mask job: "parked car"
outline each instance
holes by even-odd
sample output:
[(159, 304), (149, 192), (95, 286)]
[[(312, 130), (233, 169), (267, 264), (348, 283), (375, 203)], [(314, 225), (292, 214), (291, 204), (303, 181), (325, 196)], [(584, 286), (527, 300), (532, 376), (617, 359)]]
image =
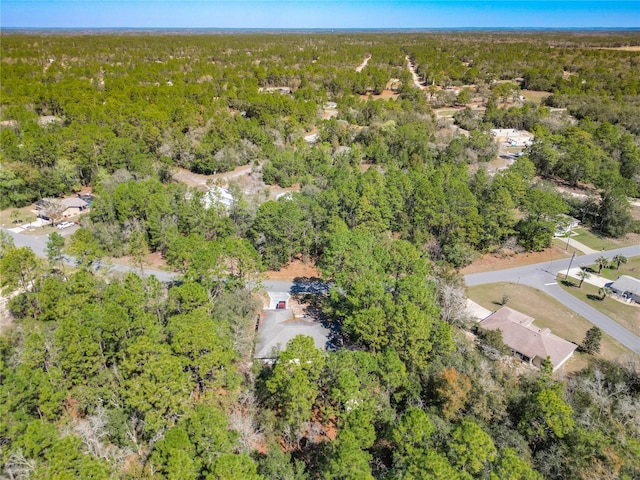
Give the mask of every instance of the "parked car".
[(74, 224), (75, 223), (66, 221), (67, 222), (62, 222), (57, 225), (57, 229), (62, 230), (70, 227), (74, 225)]

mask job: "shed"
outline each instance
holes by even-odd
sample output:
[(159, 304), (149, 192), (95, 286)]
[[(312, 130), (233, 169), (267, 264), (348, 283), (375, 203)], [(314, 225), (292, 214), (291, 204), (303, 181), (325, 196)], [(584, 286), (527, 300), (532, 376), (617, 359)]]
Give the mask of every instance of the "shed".
[(534, 319), (522, 313), (505, 306), (490, 315), (480, 323), (480, 328), (487, 330), (501, 330), (504, 344), (511, 348), (514, 355), (533, 366), (540, 367), (544, 360), (549, 356), (554, 371), (564, 364), (571, 356), (577, 347), (574, 343), (565, 340), (551, 333), (550, 329), (546, 328), (542, 329), (533, 325)]

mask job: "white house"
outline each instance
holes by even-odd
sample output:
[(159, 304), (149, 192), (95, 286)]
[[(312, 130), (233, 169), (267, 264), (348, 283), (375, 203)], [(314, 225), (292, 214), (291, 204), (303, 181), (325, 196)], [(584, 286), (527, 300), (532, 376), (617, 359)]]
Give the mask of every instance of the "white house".
[(315, 132), (315, 133), (308, 134), (304, 136), (305, 141), (309, 144), (314, 144), (318, 141), (320, 136), (319, 133)]
[(217, 186), (213, 186), (203, 195), (203, 203), (205, 208), (208, 209), (212, 207), (213, 205), (218, 204), (224, 205), (226, 209), (230, 208), (234, 201), (233, 197), (229, 190)]
[(574, 218), (567, 215), (560, 215), (559, 219), (556, 226), (556, 230), (554, 234), (555, 237), (565, 237), (571, 233), (571, 231), (578, 227), (580, 225), (580, 221)]
[(491, 133), (495, 138), (498, 143), (505, 143), (513, 147), (525, 147), (530, 145), (533, 143), (534, 137), (531, 133), (523, 130), (511, 129), (491, 129)]

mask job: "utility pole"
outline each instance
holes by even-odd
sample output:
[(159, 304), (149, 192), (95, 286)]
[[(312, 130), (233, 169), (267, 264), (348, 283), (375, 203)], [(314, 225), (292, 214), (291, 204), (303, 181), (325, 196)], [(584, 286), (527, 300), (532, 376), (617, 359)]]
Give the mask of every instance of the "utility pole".
[(565, 275), (565, 280), (567, 280), (568, 276), (572, 263), (576, 256), (576, 255), (575, 251), (574, 251), (570, 260), (569, 266)]

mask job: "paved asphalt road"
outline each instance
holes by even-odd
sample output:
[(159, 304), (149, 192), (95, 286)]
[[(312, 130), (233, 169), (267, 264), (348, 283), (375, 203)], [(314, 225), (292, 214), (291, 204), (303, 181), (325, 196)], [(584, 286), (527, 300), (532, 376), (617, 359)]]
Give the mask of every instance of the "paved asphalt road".
[[(556, 276), (558, 272), (566, 272), (570, 262), (569, 257), (544, 263), (490, 272), (466, 275), (465, 280), (468, 286), (502, 282), (520, 283), (543, 291), (574, 311), (636, 353), (640, 355), (640, 338), (627, 330), (600, 312), (562, 289), (556, 282)], [(610, 259), (619, 254), (629, 257), (640, 256), (640, 245), (575, 257), (572, 267), (594, 263), (596, 258), (603, 256)]]
[[(570, 259), (564, 258), (537, 264), (496, 271), (466, 275), (465, 280), (468, 286), (502, 282), (519, 283), (536, 288), (548, 294), (592, 323), (633, 351), (640, 354), (640, 338), (598, 311), (565, 291), (556, 284), (556, 274), (560, 271), (566, 271), (569, 265)], [(263, 281), (263, 287), (268, 291), (298, 293), (304, 292), (313, 293), (327, 292), (328, 285), (318, 282)], [(640, 256), (640, 245), (579, 256), (574, 259), (573, 267), (583, 264), (592, 264), (600, 255), (610, 259), (619, 254), (629, 257)], [(26, 235), (13, 233), (2, 229), (14, 238), (14, 242), (17, 247), (28, 246), (39, 256), (46, 257), (46, 247), (47, 235)], [(166, 282), (179, 278), (177, 274), (149, 269), (145, 269), (145, 274), (154, 275), (161, 281)], [(120, 265), (106, 265), (107, 270), (118, 272), (137, 271), (137, 269)], [(76, 228), (61, 231), (64, 236), (70, 235)], [(67, 258), (67, 263), (71, 264), (72, 260)]]
[[(319, 282), (266, 281), (261, 282), (266, 291), (298, 293), (306, 292), (311, 293), (320, 293), (325, 292), (329, 289), (326, 283)], [(15, 247), (28, 247), (32, 249), (37, 256), (46, 258), (46, 244), (48, 239), (48, 235), (28, 235), (11, 232), (6, 229), (2, 228), (2, 230), (13, 238)], [(169, 282), (180, 277), (180, 275), (175, 273), (144, 268), (145, 275), (153, 275), (159, 280), (163, 282)], [(102, 264), (101, 268), (106, 271), (119, 272), (125, 273), (129, 271), (140, 272), (137, 268), (114, 264)], [(66, 237), (70, 236), (78, 227), (74, 227), (57, 232)], [(65, 257), (66, 264), (75, 266), (75, 262), (72, 257)]]

